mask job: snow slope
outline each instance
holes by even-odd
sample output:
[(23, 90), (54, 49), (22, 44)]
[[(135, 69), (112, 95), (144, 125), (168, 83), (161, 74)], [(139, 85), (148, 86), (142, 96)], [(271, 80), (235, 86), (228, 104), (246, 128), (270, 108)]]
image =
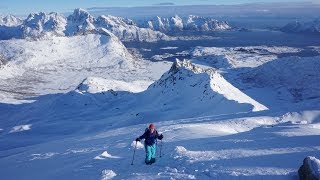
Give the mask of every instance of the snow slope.
[[(253, 83), (253, 86), (264, 87), (272, 87), (279, 90), (279, 93), (286, 94), (286, 96), (290, 95), (293, 102), (299, 102), (305, 100), (310, 100), (315, 99), (320, 97), (320, 88), (320, 70), (319, 72), (320, 64), (320, 56), (314, 57), (307, 57), (303, 58), (299, 57), (292, 57), (282, 58), (266, 63), (246, 72), (241, 75), (244, 82)], [(319, 106), (319, 103), (314, 104), (315, 107)], [(288, 93), (284, 92), (287, 91)]]
[[(135, 156), (134, 165), (130, 165), (132, 160), (133, 150), (135, 146), (134, 139), (142, 133), (150, 121), (139, 124), (131, 125), (129, 120), (124, 126), (117, 123), (119, 119), (115, 118), (113, 120), (106, 115), (103, 122), (94, 115), (88, 121), (85, 117), (76, 119), (72, 118), (65, 122), (56, 120), (66, 115), (70, 116), (70, 110), (58, 110), (63, 113), (50, 118), (56, 121), (50, 122), (47, 118), (43, 124), (35, 122), (29, 130), (7, 134), (6, 127), (2, 135), (4, 143), (11, 141), (6, 148), (15, 147), (16, 150), (7, 150), (1, 149), (1, 156), (0, 167), (7, 170), (1, 173), (2, 177), (18, 179), (24, 178), (37, 179), (91, 179), (115, 178), (124, 179), (165, 179), (169, 178), (186, 179), (253, 179), (257, 178), (270, 179), (292, 179), (298, 177), (297, 171), (305, 156), (310, 155), (319, 157), (320, 146), (317, 140), (319, 136), (319, 111), (300, 112), (289, 114), (250, 115), (246, 114), (239, 114), (240, 117), (230, 116), (210, 116), (185, 119), (174, 119), (156, 123), (156, 127), (160, 133), (164, 134), (164, 140), (158, 143), (157, 160), (156, 164), (149, 166), (144, 165), (144, 159), (145, 155), (143, 145), (139, 143)], [(295, 119), (296, 115), (305, 114), (304, 119), (313, 124), (300, 124), (300, 118)], [(71, 126), (75, 127), (72, 133), (80, 133), (74, 137), (68, 135)], [(18, 137), (34, 137), (23, 141), (12, 141)], [(50, 133), (58, 137), (53, 140), (47, 137)], [(14, 173), (18, 167), (20, 173)], [(121, 109), (119, 113), (125, 113)], [(160, 157), (160, 148), (162, 157)]]
[[(95, 34), (90, 34), (82, 36), (62, 37), (57, 37), (35, 41), (30, 41), (22, 39), (17, 40), (3, 41), (0, 42), (0, 52), (5, 60), (6, 64), (0, 69), (0, 81), (2, 93), (9, 94), (14, 97), (27, 97), (52, 93), (56, 93), (67, 92), (74, 89), (85, 79), (90, 76), (101, 77), (125, 82), (133, 80), (137, 77), (141, 77), (141, 80), (146, 88), (154, 79), (159, 77), (158, 73), (164, 72), (161, 67), (166, 67), (171, 66), (164, 63), (159, 63), (153, 64), (143, 61), (136, 61), (119, 40), (105, 29), (101, 29)], [(159, 65), (159, 71), (150, 73), (155, 65)]]

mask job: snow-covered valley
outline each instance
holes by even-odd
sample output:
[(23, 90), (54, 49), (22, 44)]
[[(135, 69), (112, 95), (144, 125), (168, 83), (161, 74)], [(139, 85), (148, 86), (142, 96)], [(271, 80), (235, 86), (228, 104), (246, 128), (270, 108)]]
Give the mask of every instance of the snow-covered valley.
[[(30, 14), (26, 21), (9, 16), (0, 20), (0, 32), (7, 32), (1, 36), (0, 47), (0, 179), (183, 179), (299, 179), (298, 170), (307, 156), (320, 157), (320, 36), (313, 34), (294, 34), (277, 31), (254, 29), (247, 31), (232, 30), (232, 24), (217, 21), (211, 18), (193, 16), (165, 18), (156, 17), (152, 20), (136, 23), (127, 19), (107, 15), (96, 18), (80, 8), (66, 18), (55, 13), (44, 13)], [(150, 165), (144, 165), (144, 145), (133, 141), (141, 135), (150, 123), (154, 123), (158, 131), (164, 135), (164, 139), (157, 143), (157, 163)], [(137, 148), (132, 166), (131, 163), (135, 147)]]

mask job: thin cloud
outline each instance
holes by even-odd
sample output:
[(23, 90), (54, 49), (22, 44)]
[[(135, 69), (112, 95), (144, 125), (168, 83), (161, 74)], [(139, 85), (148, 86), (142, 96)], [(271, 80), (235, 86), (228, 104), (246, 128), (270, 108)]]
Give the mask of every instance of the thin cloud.
[(167, 2), (166, 3), (162, 3), (154, 4), (152, 5), (159, 6), (174, 6), (175, 4), (176, 3)]

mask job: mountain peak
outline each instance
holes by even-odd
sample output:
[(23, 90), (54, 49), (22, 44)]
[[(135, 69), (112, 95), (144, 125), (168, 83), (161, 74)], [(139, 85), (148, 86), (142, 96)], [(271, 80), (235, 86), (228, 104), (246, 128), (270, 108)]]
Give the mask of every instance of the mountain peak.
[(8, 15), (4, 16), (0, 16), (0, 26), (9, 26), (9, 27), (13, 26), (17, 26), (21, 24), (22, 24), (23, 21), (19, 18), (13, 15)]
[(38, 13), (31, 13), (23, 23), (22, 30), (24, 31), (22, 32), (24, 37), (40, 37), (49, 34), (54, 34), (60, 36), (64, 36), (64, 33), (65, 27), (67, 23), (65, 17), (61, 14), (53, 12), (49, 13), (49, 14), (42, 12)]
[(169, 69), (169, 73), (175, 74), (176, 73), (180, 70), (182, 69), (186, 69), (191, 71), (195, 73), (201, 73), (206, 72), (206, 71), (199, 67), (198, 67), (191, 63), (191, 61), (186, 60), (180, 61), (179, 59), (175, 59), (177, 60), (172, 64), (170, 71)]
[(74, 10), (73, 14), (68, 17), (68, 20), (79, 21), (90, 20), (88, 21), (92, 22), (94, 21), (94, 17), (90, 15), (91, 14), (87, 11), (81, 8), (78, 8)]
[(91, 31), (91, 30), (95, 29), (94, 22), (95, 24), (95, 18), (89, 14), (86, 10), (79, 8), (78, 8), (74, 10), (73, 14), (69, 15), (67, 19), (68, 20), (68, 24), (66, 28), (66, 34), (68, 35), (72, 35), (80, 33), (83, 33), (87, 31)]
[(195, 100), (197, 99), (202, 101), (204, 100), (216, 103), (222, 99), (226, 102), (229, 101), (233, 101), (239, 103), (245, 103), (252, 106), (246, 108), (252, 109), (254, 111), (266, 110), (268, 108), (263, 105), (257, 102), (242, 92), (231, 84), (218, 72), (213, 69), (205, 69), (201, 67), (197, 66), (186, 60), (181, 61), (176, 59), (171, 68), (167, 73), (163, 74), (160, 79), (150, 86), (150, 89), (154, 89), (163, 93), (172, 95), (173, 94), (176, 96), (180, 94), (182, 98), (183, 97), (198, 94), (198, 96), (192, 98)]
[(169, 18), (163, 18), (158, 16), (152, 19), (153, 20), (146, 21), (148, 22), (141, 25), (151, 29), (163, 32), (174, 33), (174, 32), (186, 30), (190, 31), (220, 31), (227, 30), (231, 29), (231, 28), (227, 22), (223, 21), (219, 21), (210, 17), (204, 17), (192, 15), (182, 18), (177, 15), (174, 16)]

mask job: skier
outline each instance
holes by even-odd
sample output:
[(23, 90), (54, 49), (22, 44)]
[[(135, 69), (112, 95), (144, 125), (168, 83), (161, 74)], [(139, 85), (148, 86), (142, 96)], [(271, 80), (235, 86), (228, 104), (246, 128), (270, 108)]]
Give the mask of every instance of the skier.
[(155, 131), (154, 124), (150, 124), (148, 129), (147, 127), (143, 135), (136, 139), (136, 141), (140, 141), (141, 139), (145, 139), (145, 148), (146, 154), (145, 163), (149, 165), (150, 165), (153, 163), (155, 163), (156, 151), (156, 139), (162, 140), (163, 139), (163, 135), (161, 134), (160, 136), (157, 131), (156, 129)]

